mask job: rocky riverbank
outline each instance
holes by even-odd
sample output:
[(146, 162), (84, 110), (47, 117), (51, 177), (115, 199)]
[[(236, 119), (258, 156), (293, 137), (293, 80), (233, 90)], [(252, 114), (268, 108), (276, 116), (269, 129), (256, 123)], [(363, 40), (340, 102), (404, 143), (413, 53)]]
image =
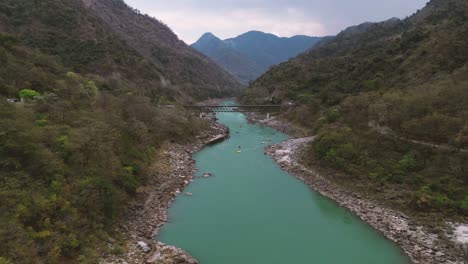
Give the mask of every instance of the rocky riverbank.
[[(268, 147), (266, 152), (274, 158), (280, 165), (285, 170), (296, 176), (321, 194), (335, 201), (341, 206), (346, 208), (354, 213), (373, 227), (381, 232), (389, 239), (397, 243), (406, 253), (410, 258), (412, 263), (431, 264), (437, 264), (441, 263), (452, 264), (458, 264), (467, 263), (463, 257), (453, 253), (454, 252), (447, 243), (440, 241), (438, 234), (430, 231), (430, 229), (417, 223), (404, 214), (400, 212), (390, 209), (370, 199), (362, 197), (360, 194), (347, 190), (323, 176), (323, 172), (304, 166), (301, 161), (302, 153), (305, 146), (313, 141), (315, 137), (307, 137), (293, 139)], [(248, 116), (251, 121), (278, 129), (284, 133), (298, 135), (300, 130), (291, 126), (286, 122), (273, 118), (269, 120), (259, 120), (257, 116)], [(443, 230), (445, 236), (450, 237), (451, 230)]]
[(272, 117), (268, 119), (265, 118), (265, 115), (263, 115), (255, 113), (248, 113), (247, 118), (249, 122), (266, 126), (271, 127), (285, 134), (296, 137), (301, 137), (306, 136), (307, 132), (303, 130), (303, 129), (288, 123), (286, 120), (280, 119), (277, 117)]
[(173, 143), (166, 143), (155, 157), (155, 162), (148, 172), (149, 180), (148, 184), (139, 188), (137, 192), (137, 196), (117, 223), (116, 234), (123, 234), (125, 242), (124, 247), (110, 241), (108, 245), (114, 253), (103, 257), (99, 263), (105, 264), (110, 263), (122, 263), (135, 264), (146, 263), (169, 264), (193, 264), (198, 262), (192, 256), (180, 249), (153, 240), (162, 225), (167, 222), (167, 209), (178, 194), (182, 193), (184, 188), (191, 182), (196, 169), (192, 154), (200, 150), (205, 146), (219, 141), (229, 137), (229, 131), (227, 127), (216, 122), (214, 114), (206, 117), (210, 124), (210, 128), (204, 133), (196, 138), (194, 143), (184, 145)]

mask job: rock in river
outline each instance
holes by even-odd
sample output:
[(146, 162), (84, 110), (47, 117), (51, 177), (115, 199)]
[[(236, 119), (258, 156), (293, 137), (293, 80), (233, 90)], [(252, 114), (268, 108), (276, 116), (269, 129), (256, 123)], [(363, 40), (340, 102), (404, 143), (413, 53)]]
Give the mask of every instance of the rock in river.
[(156, 245), (156, 249), (154, 254), (146, 261), (147, 263), (168, 264), (198, 264), (197, 260), (196, 260), (189, 254), (181, 249), (177, 248), (173, 246), (169, 246), (159, 242)]

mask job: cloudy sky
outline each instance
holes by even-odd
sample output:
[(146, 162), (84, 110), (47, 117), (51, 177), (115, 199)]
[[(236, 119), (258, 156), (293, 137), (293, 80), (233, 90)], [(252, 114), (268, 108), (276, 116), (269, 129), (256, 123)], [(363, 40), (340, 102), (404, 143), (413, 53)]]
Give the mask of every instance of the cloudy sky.
[(205, 32), (211, 32), (223, 39), (236, 36), (251, 30), (258, 30), (286, 37), (300, 34), (314, 36), (333, 35), (350, 26), (369, 21), (381, 21), (393, 17), (403, 18), (422, 8), (428, 0), (125, 0), (129, 5), (138, 9), (145, 13), (155, 17), (169, 25), (178, 36), (186, 42), (190, 44), (194, 42)]

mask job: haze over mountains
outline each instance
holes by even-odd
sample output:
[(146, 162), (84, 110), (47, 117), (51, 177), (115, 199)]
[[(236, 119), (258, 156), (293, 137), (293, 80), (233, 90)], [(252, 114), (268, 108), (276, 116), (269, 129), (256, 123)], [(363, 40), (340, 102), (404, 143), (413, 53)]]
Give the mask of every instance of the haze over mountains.
[(236, 37), (224, 40), (220, 39), (211, 33), (204, 34), (196, 43), (192, 44), (192, 47), (209, 57), (228, 71), (243, 83), (247, 83), (256, 79), (271, 67), (287, 60), (311, 48), (324, 38), (320, 37), (296, 36), (289, 38), (280, 37), (270, 34), (257, 31), (251, 31)]

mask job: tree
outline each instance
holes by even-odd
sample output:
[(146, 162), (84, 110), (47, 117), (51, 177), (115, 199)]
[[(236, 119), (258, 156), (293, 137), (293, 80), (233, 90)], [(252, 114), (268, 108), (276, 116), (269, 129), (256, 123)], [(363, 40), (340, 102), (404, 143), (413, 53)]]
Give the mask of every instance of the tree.
[(34, 90), (28, 89), (24, 89), (19, 92), (19, 94), (20, 98), (29, 100), (33, 100), (36, 97), (41, 95), (41, 94)]
[(460, 208), (466, 212), (468, 213), (468, 196), (466, 196), (462, 202), (460, 204)]

